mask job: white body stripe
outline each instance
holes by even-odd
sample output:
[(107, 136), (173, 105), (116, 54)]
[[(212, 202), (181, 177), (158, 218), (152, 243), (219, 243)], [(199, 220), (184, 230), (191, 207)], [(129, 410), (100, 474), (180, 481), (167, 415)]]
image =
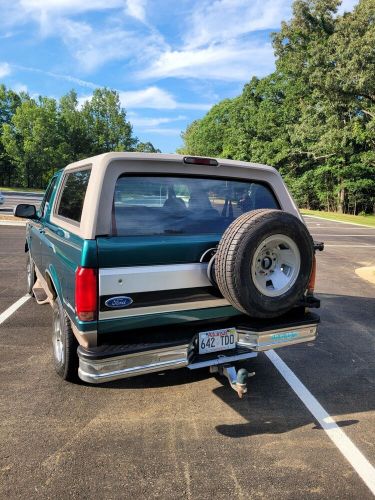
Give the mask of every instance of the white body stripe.
[(142, 266), (102, 269), (99, 272), (99, 292), (100, 296), (107, 295), (121, 295), (141, 292), (160, 291), (212, 286), (207, 275), (207, 263), (190, 263), (188, 264)]

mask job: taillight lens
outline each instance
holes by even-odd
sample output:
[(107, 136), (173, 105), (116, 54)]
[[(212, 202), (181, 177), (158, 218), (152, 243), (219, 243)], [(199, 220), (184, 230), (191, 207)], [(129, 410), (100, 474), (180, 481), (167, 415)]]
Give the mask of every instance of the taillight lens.
[(315, 286), (316, 274), (316, 258), (314, 254), (313, 258), (313, 262), (312, 269), (308, 285), (307, 291), (307, 295), (313, 295)]
[(96, 269), (88, 268), (78, 267), (75, 274), (75, 300), (76, 314), (81, 321), (94, 321), (97, 317), (97, 273)]

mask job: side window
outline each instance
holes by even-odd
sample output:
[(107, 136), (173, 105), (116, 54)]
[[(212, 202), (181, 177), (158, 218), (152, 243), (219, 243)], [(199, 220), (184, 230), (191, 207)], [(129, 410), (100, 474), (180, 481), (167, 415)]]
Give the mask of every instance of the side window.
[(55, 185), (56, 185), (57, 177), (53, 177), (48, 186), (43, 199), (40, 207), (39, 212), (40, 213), (42, 218), (45, 218), (46, 215), (48, 210), (50, 201)]
[(82, 209), (91, 171), (87, 169), (69, 173), (66, 176), (60, 200), (59, 206), (57, 211), (57, 215), (67, 218), (79, 223), (81, 221)]

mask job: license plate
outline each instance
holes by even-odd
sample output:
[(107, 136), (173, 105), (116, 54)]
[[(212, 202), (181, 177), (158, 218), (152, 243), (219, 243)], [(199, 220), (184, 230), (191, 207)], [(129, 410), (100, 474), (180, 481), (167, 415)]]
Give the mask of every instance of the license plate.
[(237, 339), (238, 335), (235, 328), (226, 328), (228, 329), (223, 329), (204, 332), (199, 332), (199, 354), (202, 354), (220, 351), (236, 348)]

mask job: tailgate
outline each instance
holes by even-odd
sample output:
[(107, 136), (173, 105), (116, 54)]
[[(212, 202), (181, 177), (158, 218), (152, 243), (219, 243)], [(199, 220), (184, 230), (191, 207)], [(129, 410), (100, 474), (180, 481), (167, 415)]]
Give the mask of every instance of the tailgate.
[(215, 247), (219, 239), (218, 235), (188, 235), (168, 237), (163, 236), (133, 237), (98, 237), (99, 291), (99, 332), (109, 332), (154, 326), (173, 324), (214, 318), (220, 316), (232, 316), (238, 314), (212, 285), (207, 276), (207, 262), (200, 262), (201, 257), (207, 249)]

